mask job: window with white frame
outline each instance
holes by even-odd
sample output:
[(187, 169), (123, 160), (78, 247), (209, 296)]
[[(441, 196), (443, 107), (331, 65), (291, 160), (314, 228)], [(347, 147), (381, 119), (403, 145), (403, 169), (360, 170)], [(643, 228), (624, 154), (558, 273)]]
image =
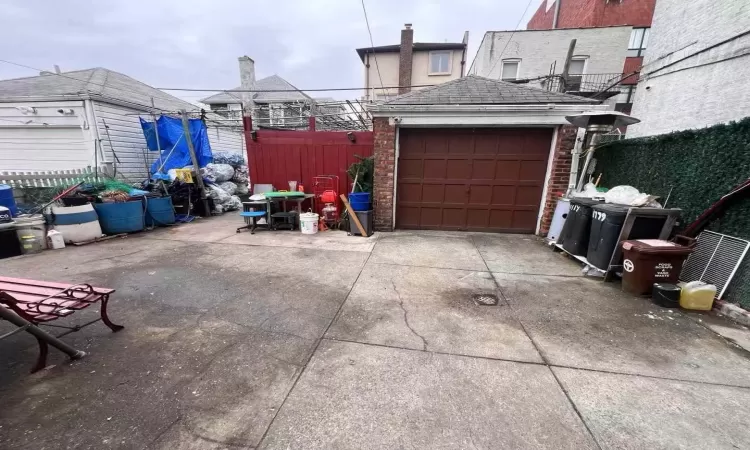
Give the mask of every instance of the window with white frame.
[(518, 79), (520, 73), (520, 69), (521, 59), (513, 58), (515, 59), (505, 59), (502, 61), (501, 72), (501, 80), (509, 81)]
[(451, 73), (451, 60), (452, 52), (448, 51), (434, 51), (429, 53), (429, 75), (446, 75)]
[(582, 56), (574, 56), (571, 60), (568, 72), (568, 82), (566, 86), (566, 90), (575, 91), (581, 90), (581, 86), (586, 69), (588, 57)]
[(646, 49), (648, 43), (649, 33), (650, 28), (633, 28), (631, 34), (629, 43), (627, 56), (632, 57), (638, 57), (643, 56)]

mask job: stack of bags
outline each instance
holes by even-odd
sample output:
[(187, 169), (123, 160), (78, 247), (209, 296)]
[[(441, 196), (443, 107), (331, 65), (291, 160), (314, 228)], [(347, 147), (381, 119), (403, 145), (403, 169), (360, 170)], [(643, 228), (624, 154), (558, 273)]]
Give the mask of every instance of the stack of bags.
[(228, 211), (239, 210), (242, 206), (242, 202), (238, 196), (247, 194), (249, 181), (248, 168), (244, 163), (241, 155), (230, 153), (215, 153), (213, 158), (215, 163), (209, 163), (206, 167), (201, 169), (204, 180), (208, 182), (207, 187), (209, 196), (214, 199), (215, 212), (220, 213)]

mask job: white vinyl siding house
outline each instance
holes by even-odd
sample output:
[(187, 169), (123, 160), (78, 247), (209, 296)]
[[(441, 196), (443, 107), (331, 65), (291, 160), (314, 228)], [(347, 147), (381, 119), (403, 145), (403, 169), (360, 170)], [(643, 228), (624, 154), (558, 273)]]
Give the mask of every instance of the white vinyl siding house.
[[(148, 177), (148, 168), (153, 160), (158, 157), (157, 152), (148, 151), (139, 118), (151, 120), (151, 112), (175, 114), (180, 108), (196, 112), (196, 106), (119, 73), (100, 68), (60, 74), (52, 74), (13, 80), (0, 81), (0, 171), (36, 171), (81, 169), (97, 165), (127, 182), (140, 182)], [(209, 139), (213, 152), (224, 151), (245, 154), (244, 140), (241, 126), (231, 128), (216, 121), (214, 115), (209, 113), (206, 121)], [(155, 108), (150, 106), (153, 97)]]

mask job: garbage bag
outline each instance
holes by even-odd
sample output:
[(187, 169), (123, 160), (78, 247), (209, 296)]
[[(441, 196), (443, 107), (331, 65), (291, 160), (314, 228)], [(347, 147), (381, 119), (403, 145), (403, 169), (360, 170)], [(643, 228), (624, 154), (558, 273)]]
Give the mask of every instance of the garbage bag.
[(222, 205), (225, 212), (226, 211), (231, 211), (238, 210), (242, 208), (242, 203), (239, 197), (234, 195), (232, 197), (231, 195), (230, 200), (229, 200)]
[(573, 197), (584, 198), (590, 198), (597, 197), (601, 196), (601, 193), (597, 191), (597, 189), (594, 183), (587, 183), (584, 187), (583, 191), (571, 193)]
[(232, 196), (218, 186), (209, 184), (210, 185), (206, 185), (207, 193), (214, 201), (215, 205), (223, 204), (228, 201)]
[(235, 168), (235, 172), (233, 178), (230, 180), (238, 184), (247, 184), (249, 181), (249, 175), (248, 166), (244, 165), (240, 165)]
[(224, 181), (226, 182), (219, 183), (218, 186), (225, 191), (230, 195), (234, 195), (237, 189), (237, 184), (234, 183), (230, 181)]
[(610, 203), (624, 205), (631, 205), (638, 197), (641, 193), (636, 188), (626, 185), (622, 185), (614, 187), (604, 194), (605, 202)]
[(237, 184), (236, 190), (235, 190), (234, 194), (237, 195), (247, 195), (249, 192), (249, 188), (247, 184)]
[(239, 166), (244, 165), (244, 160), (243, 155), (239, 153), (223, 152), (213, 152), (213, 163), (220, 164), (226, 164), (230, 165), (235, 168)]
[(201, 177), (206, 181), (210, 183), (215, 183), (217, 182), (215, 170), (211, 167), (208, 167), (212, 165), (210, 163), (207, 167), (200, 168)]
[(206, 166), (207, 169), (212, 170), (214, 174), (216, 182), (220, 183), (222, 182), (229, 181), (234, 175), (234, 170), (231, 165), (227, 164), (215, 164), (211, 163)]

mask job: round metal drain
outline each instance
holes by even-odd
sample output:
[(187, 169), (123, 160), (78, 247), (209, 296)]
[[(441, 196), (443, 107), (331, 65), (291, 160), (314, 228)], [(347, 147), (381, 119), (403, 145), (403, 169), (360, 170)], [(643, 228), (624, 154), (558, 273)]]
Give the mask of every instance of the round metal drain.
[(498, 304), (498, 297), (493, 294), (486, 294), (473, 294), (472, 299), (476, 305), (481, 306), (494, 306)]

